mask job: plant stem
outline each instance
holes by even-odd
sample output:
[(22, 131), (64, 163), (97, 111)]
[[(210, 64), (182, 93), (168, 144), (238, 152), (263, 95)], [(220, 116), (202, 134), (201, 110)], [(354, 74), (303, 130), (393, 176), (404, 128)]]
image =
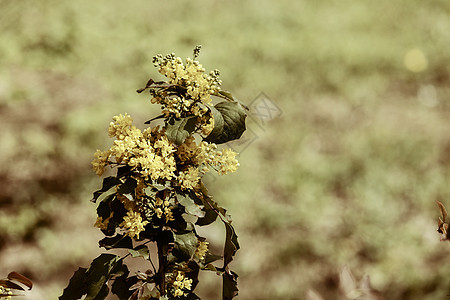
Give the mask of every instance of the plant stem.
[(161, 296), (163, 296), (166, 294), (165, 281), (165, 277), (166, 269), (165, 271), (167, 259), (167, 248), (164, 242), (165, 241), (157, 241), (158, 255), (158, 272), (159, 284)]

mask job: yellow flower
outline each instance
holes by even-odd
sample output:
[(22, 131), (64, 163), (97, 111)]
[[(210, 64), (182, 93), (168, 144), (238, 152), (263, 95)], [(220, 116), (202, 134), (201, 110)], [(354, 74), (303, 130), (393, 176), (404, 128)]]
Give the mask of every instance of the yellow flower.
[[(11, 289), (0, 285), (0, 294), (8, 295), (12, 295), (13, 293)], [(11, 300), (11, 296), (3, 296), (5, 297), (0, 297), (0, 300)]]
[(200, 260), (202, 260), (205, 256), (208, 250), (208, 247), (209, 243), (205, 241), (200, 241), (198, 246), (195, 252), (195, 256)]
[(128, 135), (126, 130), (130, 130), (131, 125), (133, 120), (132, 120), (131, 116), (125, 113), (125, 115), (119, 114), (121, 115), (115, 116), (113, 118), (113, 122), (111, 122), (109, 126), (108, 131), (110, 137), (114, 137), (114, 136), (122, 140), (123, 136)]
[(102, 151), (97, 149), (94, 155), (95, 158), (92, 162), (93, 169), (98, 176), (100, 176), (104, 173), (105, 169), (105, 167), (108, 163), (109, 158), (111, 154), (110, 150), (106, 151)]
[(174, 281), (172, 284), (174, 288), (173, 295), (176, 297), (186, 296), (188, 294), (183, 291), (184, 290), (191, 290), (193, 281), (185, 276), (184, 272), (178, 271), (178, 272)]
[(230, 149), (223, 149), (222, 151), (217, 153), (218, 154), (218, 158), (216, 162), (219, 166), (219, 170), (218, 171), (219, 175), (225, 175), (228, 173), (235, 172), (239, 166), (239, 163), (235, 157), (236, 157), (237, 153)]
[(158, 218), (161, 219), (164, 215), (165, 219), (165, 222), (174, 221), (174, 219), (171, 206), (169, 201), (167, 200), (163, 201), (162, 199), (158, 198), (157, 197), (154, 203), (154, 210)]
[(132, 211), (128, 211), (126, 216), (124, 216), (123, 220), (124, 220), (119, 226), (123, 227), (128, 230), (127, 235), (128, 235), (133, 238), (136, 236), (138, 240), (140, 232), (144, 231), (146, 229), (143, 227), (149, 223), (148, 221), (142, 221), (142, 219), (141, 215), (137, 212)]
[(198, 168), (193, 167), (189, 167), (187, 171), (188, 172), (180, 172), (178, 179), (182, 189), (194, 189), (198, 186), (200, 178), (199, 176), (199, 172)]

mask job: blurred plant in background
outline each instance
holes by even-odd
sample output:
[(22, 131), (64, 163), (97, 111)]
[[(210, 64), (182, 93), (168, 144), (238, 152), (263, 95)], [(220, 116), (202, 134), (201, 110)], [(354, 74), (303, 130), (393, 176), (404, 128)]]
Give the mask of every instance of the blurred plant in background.
[[(32, 299), (56, 299), (79, 264), (86, 265), (100, 253), (94, 242), (103, 237), (91, 226), (97, 216), (86, 199), (97, 184), (94, 174), (89, 172), (92, 148), (107, 148), (108, 140), (103, 131), (111, 116), (133, 111), (134, 123), (141, 124), (159, 112), (157, 106), (134, 101), (134, 89), (141, 84), (143, 74), (152, 68), (152, 55), (171, 49), (187, 53), (198, 43), (212, 50), (201, 54), (204, 65), (221, 65), (221, 78), (234, 95), (249, 102), (263, 91), (283, 113), (263, 126), (252, 118), (242, 138), (253, 143), (240, 154), (240, 161), (246, 165), (240, 171), (210, 182), (208, 188), (233, 215), (233, 223), (238, 229), (241, 248), (233, 265), (239, 275), (240, 299), (299, 299), (311, 288), (330, 300), (339, 290), (339, 274), (343, 265), (348, 265), (357, 279), (368, 273), (374, 287), (391, 299), (439, 299), (450, 293), (450, 270), (441, 258), (448, 256), (448, 246), (436, 239), (435, 200), (445, 203), (450, 197), (448, 182), (450, 174), (450, 88), (450, 53), (448, 47), (450, 20), (450, 2), (446, 0), (422, 1), (259, 1), (132, 2), (39, 0), (35, 2), (0, 0), (0, 113), (1, 233), (0, 270), (16, 270), (33, 280)], [(200, 273), (196, 293), (204, 299), (218, 299), (216, 280)], [(210, 247), (219, 243), (224, 229), (213, 225), (198, 233), (210, 237)]]

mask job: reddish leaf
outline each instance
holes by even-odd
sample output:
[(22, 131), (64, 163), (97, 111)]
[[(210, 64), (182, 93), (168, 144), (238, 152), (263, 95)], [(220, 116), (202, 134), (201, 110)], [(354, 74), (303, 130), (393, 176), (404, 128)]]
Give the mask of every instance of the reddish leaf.
[(33, 285), (31, 281), (31, 280), (24, 276), (16, 272), (13, 272), (9, 273), (7, 278), (11, 280), (14, 280), (25, 285), (30, 291)]

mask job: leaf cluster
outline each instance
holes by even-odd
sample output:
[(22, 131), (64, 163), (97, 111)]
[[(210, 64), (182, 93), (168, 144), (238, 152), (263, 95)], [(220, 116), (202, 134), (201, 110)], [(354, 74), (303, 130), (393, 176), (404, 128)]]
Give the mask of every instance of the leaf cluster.
[[(237, 295), (237, 274), (230, 270), (230, 265), (239, 246), (236, 233), (227, 210), (215, 202), (200, 177), (197, 185), (188, 188), (181, 186), (176, 174), (197, 166), (192, 157), (186, 160), (177, 157), (175, 175), (171, 178), (160, 178), (154, 179), (150, 176), (143, 176), (132, 165), (117, 163), (117, 175), (104, 178), (101, 188), (93, 193), (92, 202), (98, 203), (97, 210), (98, 219), (96, 224), (106, 236), (99, 241), (99, 246), (107, 250), (116, 249), (126, 249), (128, 254), (123, 257), (113, 254), (102, 254), (93, 261), (89, 268), (79, 268), (74, 274), (59, 300), (80, 299), (105, 299), (111, 292), (121, 299), (163, 299), (168, 296), (178, 299), (200, 299), (193, 291), (198, 283), (198, 273), (203, 270), (215, 272), (223, 278), (223, 299), (231, 299)], [(207, 145), (222, 144), (240, 137), (245, 130), (246, 113), (243, 107), (230, 93), (213, 89), (212, 95), (227, 100), (214, 104), (195, 100), (201, 109), (177, 115), (166, 112), (146, 122), (148, 124), (157, 119), (164, 119), (164, 125), (159, 134), (165, 135), (175, 151), (190, 137), (197, 133)], [(164, 97), (170, 99), (187, 99), (192, 100), (185, 86), (164, 81), (154, 81), (150, 79), (145, 87), (137, 91), (140, 93), (148, 89), (153, 97)], [(226, 230), (223, 253), (217, 254), (210, 252), (206, 238), (199, 235), (195, 228), (211, 224), (218, 219), (223, 223)], [(128, 257), (135, 259), (140, 258), (147, 261), (146, 270), (131, 275), (124, 259)], [(149, 243), (156, 243), (158, 251), (157, 263), (149, 249)], [(206, 123), (210, 124), (209, 132), (205, 133), (204, 128)]]

